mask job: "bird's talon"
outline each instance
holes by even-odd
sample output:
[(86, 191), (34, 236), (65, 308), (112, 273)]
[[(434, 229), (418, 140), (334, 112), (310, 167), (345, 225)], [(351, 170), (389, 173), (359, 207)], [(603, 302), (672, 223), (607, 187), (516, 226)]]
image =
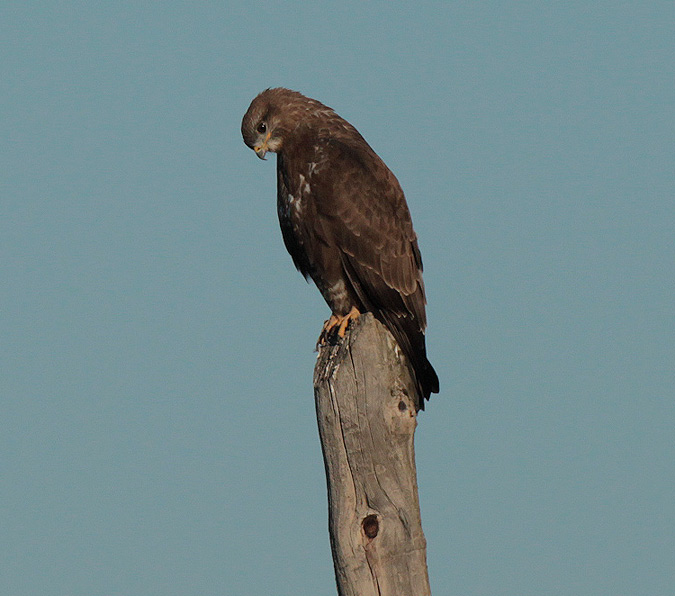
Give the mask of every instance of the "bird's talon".
[(338, 334), (340, 338), (344, 338), (348, 327), (351, 320), (357, 320), (360, 314), (360, 312), (356, 307), (352, 307), (349, 313), (342, 318), (339, 325)]
[(332, 314), (330, 318), (324, 323), (322, 331), (317, 342), (317, 349), (322, 346), (326, 345), (331, 337), (337, 332), (337, 336), (342, 339), (345, 337), (350, 321), (358, 319), (361, 313), (356, 307), (352, 307), (349, 313), (345, 315), (338, 315)]

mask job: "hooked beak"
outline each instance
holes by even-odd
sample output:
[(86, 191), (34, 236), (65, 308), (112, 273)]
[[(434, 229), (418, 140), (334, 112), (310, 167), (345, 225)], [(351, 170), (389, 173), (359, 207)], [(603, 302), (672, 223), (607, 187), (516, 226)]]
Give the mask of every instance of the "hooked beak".
[(260, 159), (265, 160), (265, 156), (268, 150), (268, 143), (271, 135), (271, 131), (268, 131), (264, 141), (260, 144), (253, 147), (256, 154)]

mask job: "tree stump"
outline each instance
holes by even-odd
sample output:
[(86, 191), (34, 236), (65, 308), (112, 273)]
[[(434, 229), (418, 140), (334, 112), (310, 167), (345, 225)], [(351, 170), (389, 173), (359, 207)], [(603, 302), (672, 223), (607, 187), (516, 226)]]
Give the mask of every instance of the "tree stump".
[(426, 558), (426, 543), (421, 525), (414, 453), (414, 433), (416, 425), (415, 387), (403, 355), (387, 329), (368, 312), (353, 323), (344, 340), (320, 347), (314, 378), (316, 411), (327, 479), (330, 539), (339, 596), (430, 596)]

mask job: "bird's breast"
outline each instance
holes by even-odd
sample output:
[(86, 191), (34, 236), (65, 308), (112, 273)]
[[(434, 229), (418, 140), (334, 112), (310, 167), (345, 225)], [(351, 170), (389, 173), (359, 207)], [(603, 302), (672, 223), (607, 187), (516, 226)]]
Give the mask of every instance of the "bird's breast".
[(290, 192), (285, 192), (280, 198), (278, 202), (278, 208), (280, 220), (290, 225), (300, 217), (302, 216), (303, 208), (303, 202), (302, 197)]
[(294, 185), (289, 188), (283, 197), (282, 206), (284, 211), (283, 215), (290, 218), (301, 217), (304, 215), (306, 204), (311, 194), (311, 188), (309, 182), (305, 176), (300, 174)]

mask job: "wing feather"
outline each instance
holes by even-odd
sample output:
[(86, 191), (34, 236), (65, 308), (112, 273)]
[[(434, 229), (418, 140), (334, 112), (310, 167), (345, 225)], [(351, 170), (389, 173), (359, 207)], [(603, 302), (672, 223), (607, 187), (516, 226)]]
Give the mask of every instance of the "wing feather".
[[(416, 237), (404, 195), (397, 180), (374, 152), (357, 150), (333, 139), (328, 139), (321, 145), (332, 168), (322, 171), (323, 177), (312, 180), (317, 210), (331, 226), (331, 234), (341, 250), (350, 256), (356, 274), (368, 280), (383, 302), (377, 306), (395, 306), (409, 312), (419, 321), (422, 332), (425, 327), (424, 307), (425, 303), (421, 261)], [(392, 292), (411, 298), (405, 301), (393, 299)]]
[(412, 363), (418, 377), (428, 376), (419, 380), (426, 395), (437, 388), (438, 380), (426, 357), (424, 334), (426, 325), (424, 285), (422, 279), (422, 263), (416, 237), (403, 192), (395, 177), (370, 147), (357, 148), (329, 137), (321, 142), (316, 149), (321, 153), (320, 159), (330, 162), (331, 167), (319, 170), (310, 181), (317, 213), (329, 242), (334, 243), (341, 253), (344, 271), (356, 293), (367, 309), (373, 312), (390, 330)]

